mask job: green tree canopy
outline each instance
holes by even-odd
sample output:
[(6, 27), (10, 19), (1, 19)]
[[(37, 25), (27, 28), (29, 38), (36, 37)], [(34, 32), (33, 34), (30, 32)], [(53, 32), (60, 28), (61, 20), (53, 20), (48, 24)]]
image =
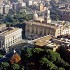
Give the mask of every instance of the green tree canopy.
[(36, 48), (32, 51), (35, 53), (43, 52), (44, 50), (40, 48)]
[(9, 15), (5, 16), (5, 21), (10, 22), (12, 23), (13, 21), (13, 15), (7, 14)]
[(57, 70), (65, 70), (65, 69), (61, 67)]
[(13, 70), (17, 70), (21, 68), (20, 67), (18, 64), (13, 64), (12, 67)]
[(46, 64), (47, 68), (49, 68), (50, 70), (54, 70), (52, 69), (56, 70), (57, 68), (57, 66), (50, 61), (45, 57), (42, 57), (41, 61), (39, 62), (43, 65)]
[(1, 64), (1, 68), (2, 66), (4, 70), (7, 70), (9, 67), (10, 66), (8, 62), (2, 62)]
[(60, 59), (60, 55), (56, 52), (53, 52), (53, 51), (49, 49), (48, 51), (47, 49), (47, 57), (50, 61), (55, 62), (59, 57)]

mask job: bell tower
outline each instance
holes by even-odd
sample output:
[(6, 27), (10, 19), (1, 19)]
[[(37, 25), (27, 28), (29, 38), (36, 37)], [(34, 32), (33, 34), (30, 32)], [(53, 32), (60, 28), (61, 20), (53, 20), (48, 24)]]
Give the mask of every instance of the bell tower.
[(48, 6), (46, 12), (45, 10), (44, 19), (45, 23), (51, 23), (50, 12), (50, 8), (49, 10), (50, 6), (50, 1), (48, 0)]
[(51, 23), (50, 12), (50, 11), (51, 10), (47, 9), (44, 16), (44, 19), (46, 23)]

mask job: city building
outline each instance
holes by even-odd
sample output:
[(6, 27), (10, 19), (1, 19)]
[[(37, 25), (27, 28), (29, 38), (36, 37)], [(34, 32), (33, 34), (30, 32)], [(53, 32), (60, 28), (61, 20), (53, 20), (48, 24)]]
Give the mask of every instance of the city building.
[(10, 9), (12, 8), (11, 5), (11, 4), (2, 3), (4, 4), (0, 5), (0, 13), (3, 14), (8, 14)]
[(29, 6), (33, 5), (32, 0), (30, 0), (28, 3)]
[(26, 27), (25, 28), (25, 37), (31, 39), (33, 39), (45, 36), (50, 35), (55, 37), (66, 34), (70, 34), (70, 24), (68, 22), (60, 21), (51, 21), (50, 16), (50, 11), (48, 8), (44, 16), (44, 18), (39, 18), (39, 17), (36, 12), (34, 15), (33, 20), (27, 21), (25, 23)]
[(61, 3), (61, 0), (51, 0), (52, 3), (55, 4)]
[(70, 45), (70, 40), (66, 38), (54, 38), (50, 41), (52, 42), (60, 45), (66, 47), (66, 46), (69, 47)]
[(42, 4), (39, 4), (39, 11), (42, 12), (46, 11), (47, 7)]
[(42, 11), (44, 10), (44, 6), (41, 2), (39, 5), (39, 10)]
[(50, 40), (54, 37), (52, 37), (48, 35), (37, 39), (36, 38), (33, 42), (35, 46), (36, 44), (36, 48), (37, 47), (43, 48), (44, 47), (52, 50), (55, 51), (58, 49), (59, 49), (60, 45), (55, 43), (56, 42), (51, 42)]
[(61, 16), (61, 20), (70, 21), (70, 2), (62, 2), (64, 3), (60, 3), (58, 8), (59, 12), (59, 13)]
[(3, 0), (0, 0), (0, 5), (3, 5)]
[(23, 0), (26, 4), (26, 6), (29, 6), (33, 4), (33, 0)]
[(70, 9), (68, 10), (64, 9), (60, 9), (61, 19), (61, 20), (70, 21)]
[(16, 2), (23, 2), (23, 0), (10, 0), (11, 3)]
[(12, 5), (12, 9), (15, 11), (17, 11), (24, 7), (26, 7), (26, 3), (24, 2), (13, 2)]
[(8, 14), (10, 9), (10, 6), (8, 5), (4, 5), (3, 8), (3, 14)]
[(18, 2), (13, 2), (12, 4), (12, 8), (15, 12), (16, 11), (18, 10), (17, 6), (18, 8)]
[(2, 29), (6, 27), (6, 24), (0, 24), (0, 32), (1, 30)]
[(0, 49), (5, 49), (5, 50), (9, 47), (13, 45), (18, 43), (18, 42), (22, 40), (22, 29), (18, 28), (10, 27), (6, 27), (6, 25), (4, 24), (0, 24)]
[(19, 9), (25, 7), (26, 7), (26, 3), (24, 2), (18, 2), (18, 7)]
[(3, 7), (4, 6), (0, 5), (0, 14), (3, 14)]

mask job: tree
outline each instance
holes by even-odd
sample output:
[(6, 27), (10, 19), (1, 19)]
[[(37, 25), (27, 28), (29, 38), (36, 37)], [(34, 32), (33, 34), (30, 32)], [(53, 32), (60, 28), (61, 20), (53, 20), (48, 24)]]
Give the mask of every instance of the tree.
[(27, 14), (26, 16), (26, 20), (30, 20), (33, 19), (33, 14)]
[(5, 21), (10, 22), (12, 23), (13, 21), (13, 16), (9, 14), (5, 17)]
[(11, 57), (10, 62), (11, 64), (18, 63), (20, 60), (21, 62), (21, 58), (20, 55), (19, 55), (16, 53)]
[(4, 57), (2, 56), (4, 55), (0, 54), (0, 58)]
[(18, 20), (20, 22), (24, 21), (26, 18), (26, 13), (24, 12), (18, 12), (17, 14), (16, 12), (16, 16), (15, 14), (13, 18), (15, 19), (13, 20)]
[(65, 70), (65, 69), (61, 67), (57, 70)]
[[(57, 57), (56, 54), (58, 53), (56, 53), (51, 50), (47, 50), (47, 55), (48, 53), (47, 57), (50, 61), (55, 62), (57, 58), (55, 57)], [(59, 57), (60, 57), (60, 56), (59, 55)]]
[(4, 15), (0, 14), (0, 19), (4, 19)]
[(62, 67), (66, 69), (66, 70), (70, 70), (70, 65), (62, 59), (60, 57), (56, 62), (55, 64), (59, 67)]
[(40, 62), (42, 65), (48, 62), (48, 59), (46, 57), (42, 57)]
[(17, 70), (21, 68), (20, 67), (18, 64), (13, 64), (12, 67), (13, 70)]
[(19, 69), (24, 70), (24, 66), (23, 66)]
[(28, 48), (27, 51), (27, 57), (31, 57), (32, 55), (32, 48)]
[(45, 64), (47, 65), (45, 66), (51, 70), (54, 70), (52, 69), (56, 70), (57, 68), (57, 66), (50, 61), (45, 57), (42, 57), (41, 61), (39, 62), (43, 65), (42, 66)]
[(40, 48), (36, 48), (32, 51), (35, 53), (39, 53), (44, 51), (44, 50)]
[(1, 66), (3, 69), (3, 70), (7, 70), (9, 67), (10, 66), (8, 62), (3, 62), (2, 61)]

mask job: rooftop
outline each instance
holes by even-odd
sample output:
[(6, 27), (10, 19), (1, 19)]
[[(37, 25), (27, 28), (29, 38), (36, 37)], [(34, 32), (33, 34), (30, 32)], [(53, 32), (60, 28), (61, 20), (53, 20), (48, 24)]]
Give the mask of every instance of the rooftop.
[(6, 29), (1, 31), (0, 32), (0, 36), (5, 36), (12, 33), (12, 32), (16, 32), (15, 31), (20, 29), (18, 28), (10, 27), (6, 27)]
[(60, 47), (60, 45), (50, 41), (52, 38), (51, 36), (45, 36), (45, 37), (38, 39), (34, 41), (34, 44), (40, 47), (46, 46), (48, 48), (52, 48), (50, 49), (57, 48), (59, 45)]
[(6, 24), (0, 24), (0, 28), (5, 27), (6, 27)]
[(39, 38), (33, 42), (35, 43), (33, 44), (40, 46), (45, 46), (52, 37), (50, 36), (44, 36), (46, 37)]
[(70, 12), (70, 9), (58, 9), (63, 12), (63, 11), (66, 12)]
[(27, 21), (24, 23), (34, 25), (43, 26), (56, 29), (58, 28), (58, 26), (54, 24), (51, 24), (47, 23), (49, 24), (39, 22), (33, 21)]

